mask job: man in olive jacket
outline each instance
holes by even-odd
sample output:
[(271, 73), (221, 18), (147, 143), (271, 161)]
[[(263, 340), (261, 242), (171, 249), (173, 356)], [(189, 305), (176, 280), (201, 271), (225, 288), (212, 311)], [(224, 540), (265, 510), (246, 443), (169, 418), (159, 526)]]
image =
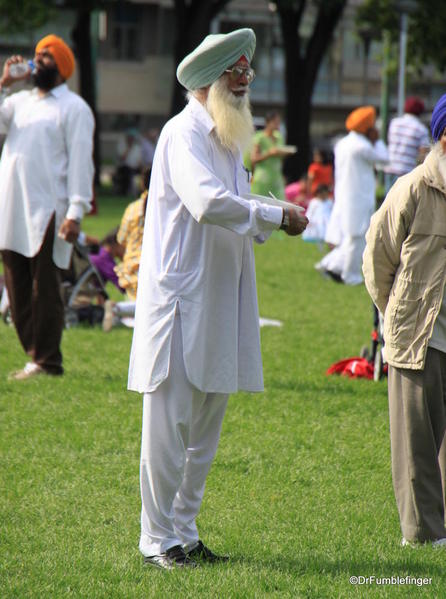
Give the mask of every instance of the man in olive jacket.
[(363, 259), (363, 269), (366, 286), (375, 304), (384, 316), (385, 356), (389, 366), (389, 382), (388, 386), (393, 483), (403, 537), (402, 545), (431, 541), (435, 547), (446, 546), (445, 511), (443, 485), (446, 480), (446, 448), (443, 442), (446, 426), (446, 297), (445, 292), (446, 270), (446, 94), (434, 108), (431, 125), (433, 139), (436, 143), (423, 164), (397, 180), (389, 192), (382, 206), (372, 218), (366, 237), (367, 244)]

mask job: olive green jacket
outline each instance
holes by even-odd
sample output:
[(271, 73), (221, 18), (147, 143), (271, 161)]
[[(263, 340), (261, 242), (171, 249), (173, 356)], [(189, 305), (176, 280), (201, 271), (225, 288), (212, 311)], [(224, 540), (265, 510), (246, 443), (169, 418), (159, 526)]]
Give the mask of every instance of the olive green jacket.
[(435, 320), (441, 307), (446, 277), (446, 185), (438, 168), (438, 160), (435, 153), (431, 151), (424, 163), (396, 181), (379, 210), (373, 216), (366, 237), (367, 243), (363, 258), (363, 270), (366, 286), (373, 301), (384, 316), (384, 336), (386, 361), (392, 366), (417, 370), (424, 368), (427, 346), (432, 333)]

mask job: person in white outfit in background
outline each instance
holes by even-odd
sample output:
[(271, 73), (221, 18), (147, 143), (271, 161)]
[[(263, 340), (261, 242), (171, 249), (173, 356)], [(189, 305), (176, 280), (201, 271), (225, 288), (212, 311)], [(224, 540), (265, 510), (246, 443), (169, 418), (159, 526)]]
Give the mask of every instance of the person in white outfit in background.
[(302, 235), (303, 240), (318, 243), (322, 249), (324, 243), (327, 227), (333, 207), (333, 201), (330, 195), (330, 189), (326, 184), (321, 184), (317, 187), (315, 196), (310, 201), (305, 214), (309, 221), (309, 223)]
[(365, 248), (365, 236), (371, 217), (375, 210), (375, 195), (376, 185), (374, 168), (376, 164), (388, 162), (388, 151), (384, 142), (378, 138), (379, 134), (375, 126), (376, 112), (374, 106), (363, 106), (353, 111), (346, 119), (346, 128), (350, 132), (335, 145), (335, 171), (334, 206), (327, 230), (326, 241), (337, 246), (315, 266), (317, 270), (332, 277), (339, 282), (351, 285), (363, 283), (362, 270), (362, 255)]
[(10, 374), (11, 380), (23, 380), (42, 375), (62, 375), (64, 371), (61, 346), (64, 323), (64, 304), (60, 289), (61, 284), (60, 269), (67, 269), (70, 262), (73, 242), (78, 238), (82, 217), (90, 211), (93, 192), (93, 145), (94, 117), (90, 108), (82, 98), (70, 90), (66, 82), (74, 74), (75, 58), (69, 46), (58, 36), (51, 34), (41, 39), (36, 45), (33, 72), (26, 72), (21, 78), (32, 79), (33, 88), (8, 95), (8, 88), (19, 80), (11, 75), (10, 68), (24, 61), (20, 55), (12, 56), (5, 61), (0, 82), (0, 133), (6, 135), (0, 163), (0, 242), (12, 319), (22, 346), (30, 360), (23, 368)]
[(250, 141), (253, 129), (248, 97), (249, 85), (254, 76), (250, 63), (255, 47), (255, 35), (251, 29), (242, 29), (226, 34), (210, 35), (180, 63), (177, 72), (178, 81), (190, 92), (187, 107), (166, 124), (159, 138), (153, 164), (140, 266), (134, 335), (130, 359), (129, 388), (144, 394), (140, 477), (142, 502), (140, 550), (148, 564), (162, 568), (195, 567), (200, 560), (210, 562), (222, 559), (205, 546), (199, 537), (195, 520), (200, 508), (207, 475), (216, 451), (229, 393), (242, 389), (249, 391), (263, 391), (258, 312), (252, 240), (264, 241), (271, 232), (282, 227), (289, 236), (302, 233), (308, 221), (292, 207), (285, 209), (242, 197), (251, 190), (240, 154)]

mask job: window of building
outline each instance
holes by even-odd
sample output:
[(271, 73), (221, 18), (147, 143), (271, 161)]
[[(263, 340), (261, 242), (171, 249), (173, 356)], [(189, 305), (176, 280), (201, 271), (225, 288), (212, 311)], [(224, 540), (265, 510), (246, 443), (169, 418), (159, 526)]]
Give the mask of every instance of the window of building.
[(143, 56), (142, 41), (142, 32), (143, 20), (142, 7), (126, 3), (120, 3), (111, 11), (110, 18), (110, 40), (111, 58), (115, 60), (142, 60)]
[(173, 9), (153, 4), (145, 4), (137, 5), (126, 2), (121, 2), (114, 6), (108, 8), (103, 26), (104, 30), (99, 46), (99, 57), (106, 60), (129, 61), (142, 61), (148, 56), (171, 56), (174, 50), (175, 30), (175, 17)]

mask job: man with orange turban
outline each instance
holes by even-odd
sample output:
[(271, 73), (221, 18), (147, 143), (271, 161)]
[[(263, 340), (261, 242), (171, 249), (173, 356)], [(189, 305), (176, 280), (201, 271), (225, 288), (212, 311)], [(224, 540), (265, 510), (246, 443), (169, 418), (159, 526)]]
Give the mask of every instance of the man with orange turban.
[(335, 187), (334, 191), (335, 201), (334, 206), (327, 230), (326, 241), (337, 246), (316, 265), (316, 269), (331, 276), (336, 281), (351, 285), (363, 283), (361, 268), (363, 251), (365, 247), (365, 233), (368, 228), (371, 216), (375, 209), (375, 179), (374, 168), (376, 163), (387, 163), (388, 153), (384, 142), (378, 139), (378, 132), (375, 126), (376, 112), (374, 106), (363, 106), (350, 113), (345, 122), (349, 134), (338, 142), (335, 148)]
[[(79, 234), (81, 218), (90, 210), (93, 181), (93, 163), (92, 159), (94, 118), (89, 106), (76, 94), (69, 90), (65, 82), (73, 74), (75, 63), (72, 51), (62, 39), (54, 35), (47, 35), (35, 47), (34, 68), (20, 78), (13, 77), (10, 70), (12, 65), (23, 62), (23, 57), (15, 55), (6, 60), (0, 82), (0, 133), (6, 135), (0, 165), (0, 247), (3, 259), (6, 285), (10, 302), (12, 318), (22, 345), (30, 360), (22, 370), (12, 373), (11, 378), (21, 380), (44, 374), (59, 375), (63, 373), (60, 345), (64, 323), (64, 307), (60, 291), (59, 268), (68, 268), (73, 243)], [(8, 96), (8, 87), (20, 79), (32, 81), (35, 87)]]

